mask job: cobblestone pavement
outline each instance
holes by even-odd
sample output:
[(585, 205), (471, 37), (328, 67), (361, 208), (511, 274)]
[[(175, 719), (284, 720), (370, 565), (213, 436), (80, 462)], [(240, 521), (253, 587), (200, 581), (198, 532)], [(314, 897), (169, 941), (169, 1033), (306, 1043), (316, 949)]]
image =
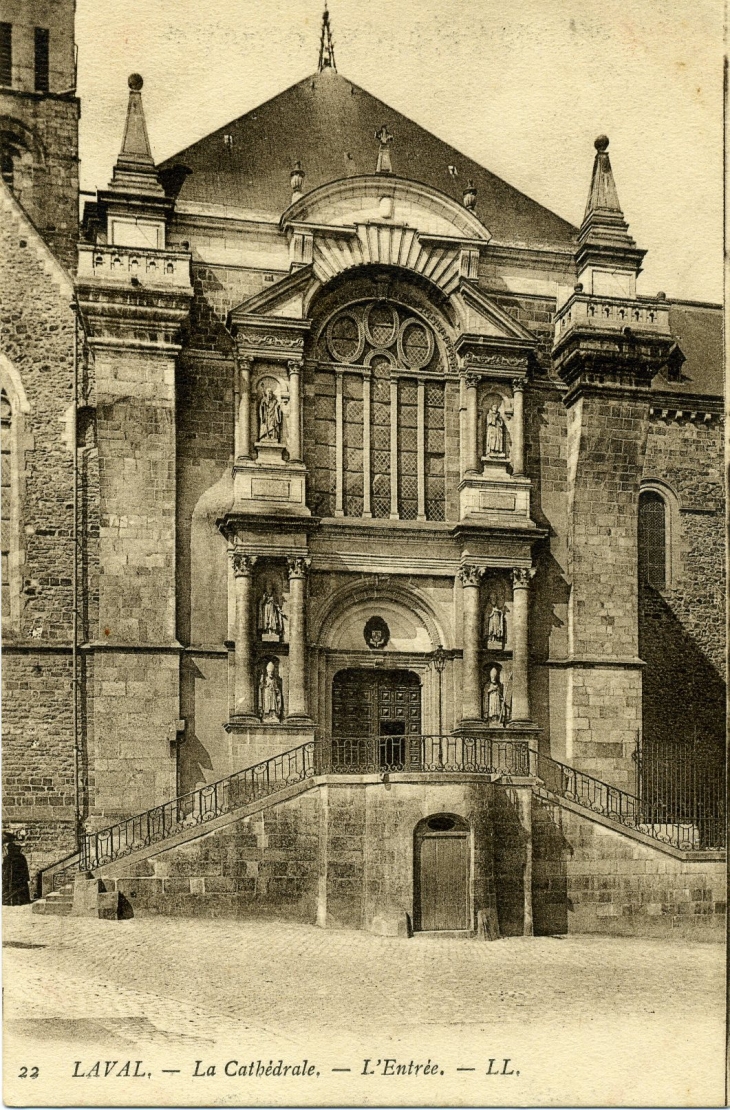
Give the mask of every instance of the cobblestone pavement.
[[(407, 940), (261, 921), (152, 918), (113, 922), (32, 916), (27, 907), (4, 912), (5, 1101), (12, 1105), (114, 1104), (159, 1105), (323, 1104), (486, 1105), (718, 1105), (722, 1104), (724, 953), (721, 945), (602, 937), (516, 938), (491, 943), (425, 935)], [(301, 1065), (305, 1057), (313, 1075), (256, 1075), (257, 1061)], [(390, 1076), (380, 1073), (409, 1062), (432, 1065), (433, 1072)], [(108, 1077), (86, 1076), (97, 1060), (118, 1060)], [(129, 1058), (144, 1078), (116, 1074)], [(41, 1069), (39, 1079), (20, 1078), (22, 1067)], [(227, 1070), (248, 1069), (245, 1075), (224, 1075)]]

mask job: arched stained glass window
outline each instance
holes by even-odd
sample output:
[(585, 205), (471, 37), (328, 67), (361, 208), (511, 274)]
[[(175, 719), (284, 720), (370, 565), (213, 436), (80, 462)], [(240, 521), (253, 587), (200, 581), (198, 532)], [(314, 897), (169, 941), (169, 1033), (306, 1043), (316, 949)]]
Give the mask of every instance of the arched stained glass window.
[(639, 504), (638, 537), (639, 567), (640, 580), (657, 589), (662, 589), (666, 586), (667, 538), (666, 512), (667, 508), (664, 498), (652, 489), (640, 493)]

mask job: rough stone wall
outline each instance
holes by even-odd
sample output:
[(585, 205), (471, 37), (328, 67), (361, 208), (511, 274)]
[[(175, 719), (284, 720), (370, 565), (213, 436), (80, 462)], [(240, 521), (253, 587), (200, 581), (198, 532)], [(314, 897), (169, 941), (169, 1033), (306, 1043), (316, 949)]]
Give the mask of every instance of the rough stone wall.
[(723, 464), (722, 423), (715, 418), (710, 422), (657, 418), (652, 419), (643, 476), (664, 480), (679, 500), (676, 510), (671, 509), (667, 542), (671, 544), (672, 576), (661, 591), (642, 583), (640, 594), (640, 654), (647, 664), (644, 674), (644, 737), (650, 741), (699, 741), (722, 760), (725, 729), (725, 531), (722, 482)]
[(78, 123), (81, 102), (75, 97), (50, 94), (45, 96), (29, 95), (3, 89), (0, 93), (0, 116), (4, 116), (4, 123), (27, 141), (33, 164), (30, 173), (16, 173), (15, 195), (40, 233), (69, 272), (74, 272), (76, 268), (78, 229)]
[(507, 294), (486, 290), (493, 301), (535, 335), (538, 342), (537, 355), (540, 365), (547, 370), (551, 364), (551, 352), (554, 339), (553, 322), (556, 304), (555, 298), (525, 294)]
[(726, 903), (726, 875), (724, 862), (682, 861), (634, 840), (570, 810), (533, 799), (533, 917), (535, 935), (589, 932), (625, 935), (724, 938)]
[[(574, 667), (568, 676), (567, 735), (568, 762), (574, 758), (579, 767), (624, 789), (633, 790), (636, 769), (632, 759), (641, 722), (640, 695), (640, 684), (630, 662), (638, 658), (637, 505), (648, 427), (648, 408), (643, 402), (588, 392), (568, 409), (568, 490), (567, 567), (570, 584), (568, 642), (570, 656), (589, 663)], [(603, 663), (615, 666), (606, 671)]]
[(31, 872), (70, 851), (73, 842), (74, 796), (71, 659), (73, 543), (73, 451), (70, 416), (73, 387), (74, 317), (69, 305), (71, 289), (33, 230), (7, 197), (0, 217), (0, 347), (21, 379), (30, 410), (21, 416), (16, 405), (14, 417), (23, 428), (16, 456), (20, 492), (17, 578), (10, 582), (17, 590), (15, 608), (19, 619), (4, 621), (3, 686), (3, 811), (7, 827), (25, 832)]

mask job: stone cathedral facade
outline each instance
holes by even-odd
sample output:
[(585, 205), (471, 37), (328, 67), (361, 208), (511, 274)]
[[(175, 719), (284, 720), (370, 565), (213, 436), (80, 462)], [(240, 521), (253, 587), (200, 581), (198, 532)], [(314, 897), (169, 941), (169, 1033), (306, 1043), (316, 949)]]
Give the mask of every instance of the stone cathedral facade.
[(120, 100), (120, 152), (108, 185), (86, 204), (79, 226), (72, 0), (10, 1), (12, 21), (1, 25), (2, 202), (3, 722), (4, 827), (24, 842), (43, 894), (79, 867), (119, 893), (134, 912), (257, 913), (367, 928), (562, 932), (572, 929), (656, 932), (723, 922), (724, 527), (721, 307), (636, 292), (643, 256), (623, 216), (604, 135), (582, 165), (589, 197), (581, 225), (572, 226), (338, 74), (326, 19), (318, 72), (160, 165), (149, 147), (140, 76), (130, 76), (126, 122)]

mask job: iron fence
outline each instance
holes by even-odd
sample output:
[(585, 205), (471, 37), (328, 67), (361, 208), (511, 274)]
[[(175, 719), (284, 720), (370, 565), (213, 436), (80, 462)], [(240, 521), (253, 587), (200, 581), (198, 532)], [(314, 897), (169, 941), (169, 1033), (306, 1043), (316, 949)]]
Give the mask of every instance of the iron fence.
[(83, 835), (79, 865), (80, 870), (92, 870), (190, 828), (202, 825), (233, 810), (315, 776), (315, 744), (309, 742), (212, 783), (177, 797), (163, 804), (97, 832)]
[(371, 738), (335, 737), (323, 746), (321, 765), (323, 772), (334, 774), (359, 774), (408, 771), (443, 772), (505, 773), (517, 776), (530, 775), (530, 749), (527, 741), (503, 739), (479, 736), (427, 735)]
[(717, 789), (710, 790), (703, 796), (703, 806), (690, 809), (655, 801), (650, 805), (643, 796), (631, 794), (574, 768), (541, 754), (537, 758), (537, 774), (551, 794), (565, 798), (628, 827), (633, 828), (656, 840), (684, 850), (706, 850), (725, 848), (724, 798)]
[(637, 747), (637, 779), (642, 823), (652, 827), (673, 829), (689, 848), (701, 850), (725, 847), (726, 823), (725, 750), (701, 741), (671, 743), (644, 740)]

